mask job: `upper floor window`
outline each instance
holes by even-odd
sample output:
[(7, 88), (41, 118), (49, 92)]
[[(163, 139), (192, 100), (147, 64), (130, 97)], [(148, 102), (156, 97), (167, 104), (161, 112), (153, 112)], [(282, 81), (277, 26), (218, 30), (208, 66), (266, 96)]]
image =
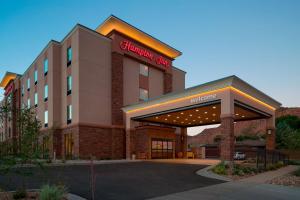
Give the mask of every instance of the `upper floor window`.
[(28, 98), (27, 101), (27, 107), (29, 110), (30, 106), (30, 98)]
[(44, 88), (44, 101), (47, 101), (48, 99), (48, 85), (45, 85)]
[(36, 69), (34, 72), (34, 80), (35, 86), (37, 84), (38, 80), (38, 71)]
[(36, 108), (38, 105), (38, 96), (37, 92), (35, 92), (34, 97), (34, 102)]
[(72, 105), (68, 105), (67, 108), (67, 124), (70, 124), (72, 121)]
[(144, 100), (142, 101), (148, 100), (149, 96), (148, 98), (149, 95), (148, 92), (149, 91), (141, 88), (140, 87), (139, 93), (140, 91), (139, 98), (140, 100)]
[(44, 113), (44, 126), (47, 127), (48, 127), (48, 111), (47, 109)]
[(71, 64), (72, 60), (72, 49), (70, 46), (67, 50), (67, 66), (69, 66)]
[(44, 75), (46, 76), (48, 73), (48, 61), (47, 57), (44, 61)]
[(24, 85), (22, 85), (21, 94), (23, 97), (24, 95)]
[(148, 66), (141, 64), (140, 65), (140, 74), (148, 77), (149, 73), (149, 69)]
[(72, 76), (67, 76), (67, 95), (71, 94), (72, 90)]
[(28, 78), (27, 81), (27, 91), (31, 90), (30, 89), (30, 78)]

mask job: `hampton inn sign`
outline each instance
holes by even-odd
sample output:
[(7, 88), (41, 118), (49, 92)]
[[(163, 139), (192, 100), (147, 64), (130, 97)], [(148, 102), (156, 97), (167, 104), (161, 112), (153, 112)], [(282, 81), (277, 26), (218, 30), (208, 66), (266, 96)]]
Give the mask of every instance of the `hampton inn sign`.
[(154, 61), (157, 63), (155, 64), (161, 65), (168, 68), (170, 67), (170, 62), (162, 57), (163, 56), (155, 56), (154, 54), (147, 50), (142, 48), (138, 47), (131, 42), (127, 40), (122, 40), (124, 41), (120, 42), (120, 47), (122, 50), (126, 50), (126, 51), (135, 53), (136, 55), (144, 57), (150, 60), (150, 61)]

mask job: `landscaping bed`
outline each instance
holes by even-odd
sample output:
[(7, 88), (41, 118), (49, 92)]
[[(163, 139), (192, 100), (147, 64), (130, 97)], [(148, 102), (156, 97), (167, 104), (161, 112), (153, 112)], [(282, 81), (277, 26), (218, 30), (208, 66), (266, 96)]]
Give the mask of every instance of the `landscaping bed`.
[(257, 169), (253, 164), (245, 162), (240, 162), (234, 163), (232, 167), (231, 167), (223, 162), (220, 163), (211, 169), (212, 172), (217, 174), (225, 176), (233, 180), (237, 180), (249, 177), (264, 172), (278, 169), (284, 166), (283, 162), (279, 162), (274, 164), (268, 165), (269, 166), (265, 169)]
[(293, 173), (278, 177), (268, 182), (267, 183), (279, 185), (289, 186), (300, 187), (300, 166), (297, 171), (296, 169), (295, 173), (294, 171)]
[(67, 200), (67, 193), (65, 188), (60, 186), (50, 185), (45, 185), (40, 189), (42, 190), (33, 190), (29, 191), (23, 190), (21, 189), (16, 191), (10, 192), (0, 191), (0, 200)]

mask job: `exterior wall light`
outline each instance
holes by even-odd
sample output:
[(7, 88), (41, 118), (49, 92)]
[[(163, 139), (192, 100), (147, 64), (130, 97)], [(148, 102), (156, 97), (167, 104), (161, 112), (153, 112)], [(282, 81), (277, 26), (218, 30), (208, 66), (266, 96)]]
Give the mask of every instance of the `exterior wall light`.
[(268, 135), (271, 135), (272, 133), (272, 129), (268, 129), (267, 132)]

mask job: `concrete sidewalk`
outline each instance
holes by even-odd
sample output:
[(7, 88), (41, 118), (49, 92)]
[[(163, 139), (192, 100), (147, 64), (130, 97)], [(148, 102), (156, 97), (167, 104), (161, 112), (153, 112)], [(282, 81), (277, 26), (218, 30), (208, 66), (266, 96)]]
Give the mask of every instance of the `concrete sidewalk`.
[(230, 200), (228, 199), (237, 200), (264, 200), (268, 199), (289, 200), (300, 200), (300, 188), (283, 186), (267, 184), (265, 182), (292, 172), (297, 169), (297, 166), (288, 166), (283, 168), (273, 171), (266, 172), (258, 175), (237, 181), (234, 181), (211, 186), (196, 189), (183, 192), (155, 198), (152, 200), (181, 200), (188, 199), (192, 200), (205, 199), (213, 199)]
[(254, 200), (252, 199), (259, 200), (266, 200), (270, 199), (285, 200), (300, 200), (300, 189), (291, 187), (282, 186), (266, 184), (259, 184), (247, 182), (228, 182), (226, 183), (196, 189), (179, 193), (178, 193), (151, 199), (154, 200), (187, 200), (185, 199), (193, 200), (197, 200), (201, 199), (212, 200), (218, 199), (219, 200)]

